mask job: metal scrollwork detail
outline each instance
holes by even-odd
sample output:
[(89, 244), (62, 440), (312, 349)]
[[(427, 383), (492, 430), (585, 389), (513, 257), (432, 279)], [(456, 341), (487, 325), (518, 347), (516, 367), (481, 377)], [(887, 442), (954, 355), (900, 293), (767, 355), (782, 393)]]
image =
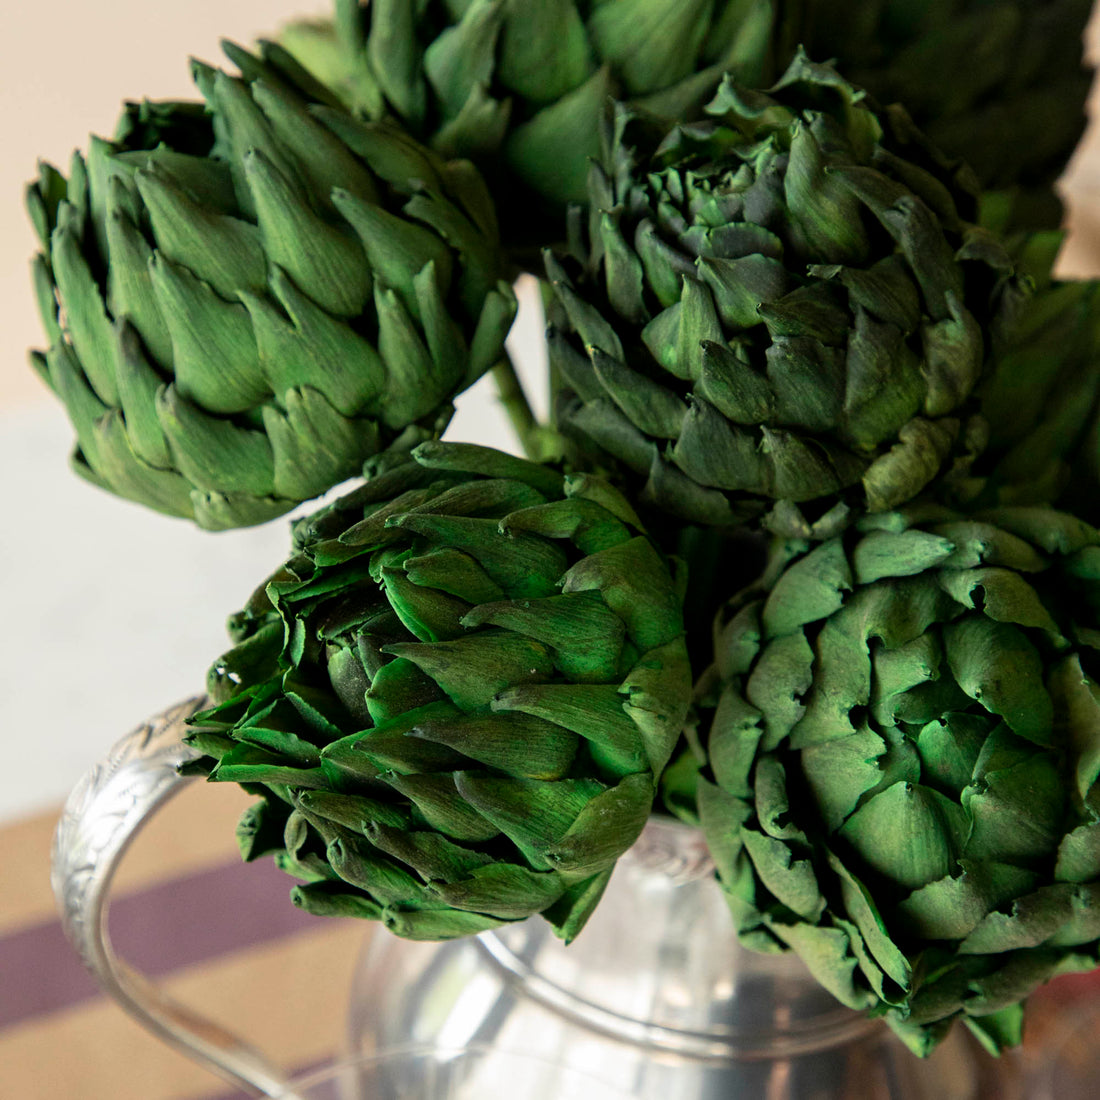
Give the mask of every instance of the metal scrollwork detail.
[(91, 909), (97, 904), (101, 885), (129, 845), (141, 822), (187, 781), (177, 770), (181, 764), (197, 758), (199, 754), (182, 742), (186, 720), (205, 705), (204, 697), (192, 698), (143, 723), (117, 742), (105, 760), (94, 766), (79, 782), (66, 801), (53, 841), (51, 881), (66, 934), (87, 966), (95, 972), (96, 950), (89, 933), (93, 924)]
[(137, 727), (116, 744), (105, 760), (92, 768), (76, 786), (66, 803), (53, 840), (51, 881), (66, 935), (105, 992), (141, 1024), (176, 1049), (252, 1095), (291, 1098), (284, 1074), (241, 1039), (173, 1002), (150, 981), (117, 958), (108, 935), (107, 914), (110, 888), (120, 860), (147, 819), (189, 780), (179, 772), (180, 767), (202, 755), (183, 742), (187, 720), (209, 703), (201, 695), (176, 705)]

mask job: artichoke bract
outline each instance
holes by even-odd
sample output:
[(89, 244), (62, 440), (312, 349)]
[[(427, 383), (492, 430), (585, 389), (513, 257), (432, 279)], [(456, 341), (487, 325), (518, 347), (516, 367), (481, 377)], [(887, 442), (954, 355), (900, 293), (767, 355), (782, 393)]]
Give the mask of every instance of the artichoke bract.
[(691, 694), (679, 588), (623, 497), (606, 483), (584, 475), (566, 478), (549, 468), (473, 445), (426, 443), (395, 460), (388, 456), (366, 484), (296, 526), (297, 552), (231, 623), (236, 645), (212, 670), (211, 691), (220, 704), (194, 719), (200, 728), (189, 739), (207, 755), (211, 780), (240, 782), (262, 796), (241, 822), (240, 837), (246, 859), (274, 851), (281, 867), (305, 881), (293, 891), (294, 902), (310, 912), (380, 919), (397, 935), (434, 940), (460, 936), (541, 912), (563, 938), (572, 939), (597, 903), (617, 858), (635, 840), (650, 812), (657, 782), (680, 732)]
[(1047, 507), (1001, 509), (967, 515), (926, 504), (862, 519), (844, 535), (816, 545), (788, 542), (779, 554), (766, 583), (728, 606), (715, 622), (715, 662), (697, 689), (707, 761), (698, 786), (698, 810), (740, 937), (755, 949), (796, 951), (821, 983), (847, 1005), (879, 1014), (919, 1053), (925, 1053), (961, 1018), (991, 1049), (1019, 1041), (1023, 998), (1053, 974), (1094, 968), (1100, 958), (1100, 636), (1094, 626), (1100, 603), (1100, 532), (1073, 516)]
[(1055, 503), (1095, 525), (1100, 522), (1100, 285), (1094, 280), (1059, 282), (1050, 275), (1062, 239), (1060, 234), (1032, 234), (1023, 264), (1036, 283), (1037, 291), (1015, 327), (1015, 338), (995, 355), (988, 378), (980, 390), (983, 414), (990, 427), (989, 445), (973, 469), (972, 497), (984, 503)]
[(727, 80), (707, 108), (708, 121), (669, 127), (630, 108), (619, 108), (605, 126), (605, 153), (590, 177), (590, 225), (574, 242), (584, 267), (574, 274), (549, 252), (546, 269), (557, 294), (559, 316), (550, 331), (551, 362), (576, 398), (560, 408), (561, 430), (595, 443), (638, 476), (650, 501), (695, 522), (727, 525), (771, 509), (771, 524), (791, 532), (830, 516), (821, 531), (838, 521), (835, 509), (882, 511), (905, 503), (957, 458), (981, 448), (980, 425), (971, 420), (972, 400), (994, 340), (1006, 339), (1026, 288), (1001, 243), (970, 220), (977, 212), (967, 173), (936, 154), (897, 106), (879, 110), (832, 69), (799, 56), (770, 92), (746, 90)]
[(948, 154), (966, 160), (986, 188), (1019, 188), (1015, 216), (1017, 227), (1058, 229), (1062, 210), (1052, 187), (1067, 165), (1084, 130), (1091, 75), (1085, 68), (1083, 35), (1093, 8), (1092, 0), (1014, 0), (992, 3), (987, 0), (953, 0), (929, 5), (922, 0), (863, 0), (856, 16), (848, 0), (809, 0), (802, 21), (800, 42), (816, 56), (832, 57), (851, 80), (883, 101), (903, 103), (919, 126)]
[(483, 183), (469, 163), (445, 162), (398, 131), (357, 122), (344, 111), (313, 98), (309, 82), (235, 48), (227, 48), (244, 73), (240, 79), (197, 63), (193, 72), (205, 103), (130, 103), (112, 141), (93, 138), (86, 158), (76, 153), (67, 179), (47, 164), (28, 191), (28, 207), (43, 247), (33, 273), (50, 346), (31, 360), (66, 406), (77, 431), (76, 469), (94, 483), (168, 514), (193, 518), (202, 528), (221, 529), (265, 522), (358, 472), (364, 460), (417, 424), (423, 438), (445, 422), (448, 401), (498, 361), (516, 306), (503, 274), (494, 209)]
[(556, 206), (583, 199), (588, 158), (598, 153), (597, 119), (609, 94), (636, 100), (671, 117), (685, 117), (703, 102), (727, 70), (754, 85), (774, 79), (776, 57), (785, 65), (794, 47), (779, 44), (788, 26), (792, 35), (798, 25), (791, 15), (778, 16), (771, 0), (515, 0), (370, 0), (336, 0), (334, 23), (291, 25), (282, 40), (354, 109), (369, 117), (391, 116), (446, 155), (469, 157), (488, 170), (500, 163), (525, 187), (528, 219), (531, 192)]

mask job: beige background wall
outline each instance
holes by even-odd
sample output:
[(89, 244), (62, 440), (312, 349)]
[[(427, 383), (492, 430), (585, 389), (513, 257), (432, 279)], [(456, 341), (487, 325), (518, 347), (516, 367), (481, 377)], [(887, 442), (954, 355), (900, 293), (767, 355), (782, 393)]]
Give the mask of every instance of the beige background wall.
[(63, 167), (75, 146), (84, 146), (88, 132), (111, 133), (123, 98), (194, 97), (186, 63), (190, 54), (212, 61), (219, 57), (218, 38), (226, 37), (246, 43), (295, 14), (327, 11), (325, 0), (105, 0), (1, 0), (0, 5), (0, 261), (0, 400), (36, 395), (39, 383), (25, 368), (22, 349), (41, 340), (26, 269), (35, 242), (22, 210), (22, 192), (39, 156)]

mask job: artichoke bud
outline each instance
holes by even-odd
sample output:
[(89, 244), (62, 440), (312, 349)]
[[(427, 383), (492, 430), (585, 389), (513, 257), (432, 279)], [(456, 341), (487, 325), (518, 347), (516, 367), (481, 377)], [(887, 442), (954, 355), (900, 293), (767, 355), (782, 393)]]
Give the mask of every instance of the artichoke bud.
[(740, 936), (752, 947), (793, 950), (843, 1003), (882, 1015), (917, 1053), (926, 1053), (959, 1018), (987, 1042), (1000, 1019), (1005, 1043), (1019, 1037), (1020, 1003), (1039, 983), (1064, 970), (1092, 968), (1100, 958), (1100, 814), (1098, 810), (1100, 675), (1093, 624), (1100, 604), (1100, 532), (1070, 514), (1045, 507), (1012, 507), (963, 513), (925, 503), (861, 518), (845, 532), (825, 541), (780, 544), (766, 580), (729, 603), (715, 623), (715, 665), (701, 680), (696, 703), (705, 762), (697, 786), (698, 809)]
[(1100, 288), (1095, 281), (1061, 282), (1052, 279), (1051, 269), (1061, 234), (1052, 234), (1047, 248), (1032, 273), (1038, 283), (1036, 293), (1017, 319), (1012, 339), (1002, 341), (995, 354), (992, 369), (981, 390), (982, 412), (991, 429), (990, 445), (972, 471), (971, 497), (984, 503), (1032, 504), (1053, 501), (1093, 523), (1100, 522), (1100, 317)]
[(598, 154), (598, 119), (608, 94), (618, 94), (670, 119), (695, 116), (725, 71), (753, 84), (769, 80), (787, 59), (799, 20), (764, 0), (478, 0), (458, 5), (437, 0), (414, 6), (399, 0), (375, 0), (370, 4), (340, 1), (332, 24), (291, 23), (281, 41), (353, 110), (369, 118), (391, 117), (444, 155), (470, 157), (491, 176), (509, 175), (522, 186), (514, 211), (529, 221), (531, 196), (558, 213), (570, 202), (583, 201), (588, 159)]
[[(297, 904), (317, 913), (352, 912), (382, 920), (399, 935), (446, 939), (541, 912), (566, 939), (580, 929), (616, 861), (641, 831), (688, 710), (691, 682), (679, 585), (627, 501), (608, 483), (591, 476), (567, 477), (547, 467), (473, 445), (424, 443), (410, 451), (385, 455), (362, 486), (294, 526), (296, 553), (230, 623), (234, 646), (210, 670), (214, 707), (197, 718), (193, 738), (205, 754), (211, 779), (257, 785), (266, 792), (241, 828), (255, 854), (278, 848), (280, 865), (307, 881), (293, 894)], [(285, 845), (272, 845), (271, 814), (288, 829)]]
[[(702, 523), (722, 522), (712, 498), (725, 497), (725, 522), (796, 512), (807, 531), (841, 501), (854, 513), (896, 509), (955, 464), (965, 425), (978, 410), (974, 392), (987, 369), (995, 340), (1010, 334), (1027, 286), (998, 240), (972, 223), (977, 206), (964, 174), (934, 151), (897, 109), (884, 112), (834, 70), (800, 55), (768, 92), (746, 89), (726, 77), (703, 122), (669, 125), (622, 104), (605, 118), (603, 159), (590, 175), (589, 249), (580, 266), (548, 255), (545, 265), (558, 302), (554, 362), (577, 401), (565, 405), (562, 431), (594, 442), (638, 477), (641, 493), (661, 508)], [(685, 479), (697, 488), (691, 495), (676, 488)]]
[(277, 49), (266, 60), (228, 46), (243, 73), (237, 78), (196, 62), (192, 70), (205, 103), (129, 103), (112, 141), (93, 138), (86, 158), (76, 154), (68, 179), (47, 165), (28, 190), (28, 209), (43, 247), (32, 274), (50, 348), (38, 362), (69, 411), (78, 435), (74, 464), (88, 479), (123, 496), (214, 530), (265, 522), (356, 473), (366, 459), (413, 426), (423, 439), (435, 432), (450, 400), (498, 361), (515, 309), (489, 195), (471, 165), (448, 164), (401, 133), (358, 121), (313, 96), (324, 95)]
[(1083, 37), (1093, 7), (1089, 0), (1058, 0), (1038, 5), (1021, 0), (992, 5), (976, 0), (957, 0), (941, 7), (912, 2), (890, 3), (878, 0), (860, 4), (857, 18), (846, 0), (809, 0), (802, 12), (799, 41), (816, 56), (832, 57), (850, 79), (885, 103), (903, 102), (918, 124), (950, 156), (970, 163), (983, 188), (1004, 189), (996, 200), (1011, 209), (1011, 225), (1017, 229), (1058, 229), (1062, 210), (1053, 185), (1065, 169), (1085, 127), (1091, 75), (1085, 67)]

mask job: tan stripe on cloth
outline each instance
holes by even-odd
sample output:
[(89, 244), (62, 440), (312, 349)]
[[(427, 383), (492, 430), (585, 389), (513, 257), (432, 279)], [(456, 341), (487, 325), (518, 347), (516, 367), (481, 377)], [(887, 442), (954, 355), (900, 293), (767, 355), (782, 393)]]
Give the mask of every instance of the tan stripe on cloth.
[[(316, 931), (187, 970), (161, 984), (169, 995), (198, 1010), (256, 1045), (282, 1067), (300, 1067), (331, 1057), (343, 1044), (345, 1014), (352, 972), (369, 926), (361, 923), (318, 919)], [(0, 1033), (0, 1096), (21, 1100), (201, 1100), (226, 1094), (225, 1084), (142, 1030), (113, 1004), (101, 999)]]

